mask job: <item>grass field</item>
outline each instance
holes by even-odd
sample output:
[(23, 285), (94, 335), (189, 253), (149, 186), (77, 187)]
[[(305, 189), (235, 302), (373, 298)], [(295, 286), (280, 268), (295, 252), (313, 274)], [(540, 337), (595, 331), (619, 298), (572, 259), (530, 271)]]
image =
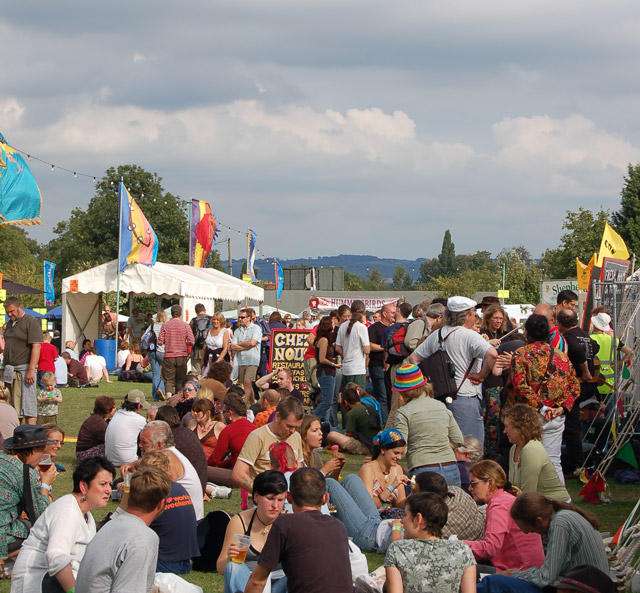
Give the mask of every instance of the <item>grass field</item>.
[[(150, 384), (115, 383), (111, 385), (102, 382), (99, 389), (63, 389), (63, 399), (58, 418), (60, 426), (65, 430), (67, 438), (76, 436), (80, 426), (91, 412), (96, 395), (109, 395), (115, 397), (118, 409), (127, 391), (132, 388), (141, 387), (150, 401)], [(577, 496), (582, 484), (573, 479), (567, 486), (575, 504), (596, 513), (602, 522), (601, 531), (613, 534), (630, 513), (639, 495), (639, 487), (632, 485), (620, 485), (609, 481), (611, 504), (589, 505)], [(67, 471), (59, 474), (53, 489), (54, 499), (70, 492), (72, 488), (72, 473), (75, 466), (75, 443), (65, 443), (56, 461), (67, 467)], [(216, 573), (203, 573), (193, 572), (185, 576), (186, 580), (201, 586), (206, 593), (218, 593), (223, 591), (222, 577)], [(239, 491), (235, 490), (232, 496), (229, 500), (215, 499), (205, 505), (205, 512), (220, 509), (235, 514), (240, 508)], [(356, 456), (347, 456), (347, 461), (343, 473), (357, 473), (363, 458)], [(116, 509), (117, 503), (111, 501), (106, 509), (98, 509), (93, 513), (97, 523), (110, 511)], [(384, 556), (376, 554), (367, 554), (370, 570), (374, 569), (383, 563)], [(0, 580), (0, 593), (8, 593), (10, 588), (9, 582)]]

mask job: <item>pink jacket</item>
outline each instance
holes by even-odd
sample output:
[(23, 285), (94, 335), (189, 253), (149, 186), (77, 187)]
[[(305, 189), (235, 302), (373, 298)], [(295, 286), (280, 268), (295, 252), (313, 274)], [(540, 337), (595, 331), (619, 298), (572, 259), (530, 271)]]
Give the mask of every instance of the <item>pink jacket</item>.
[(498, 570), (540, 567), (543, 563), (545, 558), (540, 535), (531, 533), (527, 535), (521, 531), (510, 516), (510, 509), (516, 498), (502, 489), (497, 489), (487, 506), (484, 534), (484, 539), (477, 541), (466, 541), (478, 562), (490, 560)]

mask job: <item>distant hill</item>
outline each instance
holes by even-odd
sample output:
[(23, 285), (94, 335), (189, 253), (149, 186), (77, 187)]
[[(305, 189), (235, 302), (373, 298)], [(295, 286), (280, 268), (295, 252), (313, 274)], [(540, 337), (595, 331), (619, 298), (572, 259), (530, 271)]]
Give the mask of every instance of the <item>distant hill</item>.
[[(350, 272), (357, 274), (363, 278), (367, 278), (367, 269), (377, 268), (385, 279), (392, 279), (396, 266), (403, 266), (414, 280), (420, 276), (420, 265), (426, 258), (421, 258), (413, 260), (381, 258), (371, 255), (350, 255), (342, 254), (335, 256), (326, 256), (315, 258), (283, 259), (279, 260), (283, 268), (304, 266), (315, 267), (341, 267)], [(255, 267), (258, 271), (258, 277), (263, 277), (266, 273), (270, 274), (272, 269), (272, 263), (262, 259), (255, 261)], [(239, 277), (242, 266), (245, 260), (232, 259), (233, 275)], [(226, 270), (228, 266), (227, 260), (222, 260), (222, 264)]]

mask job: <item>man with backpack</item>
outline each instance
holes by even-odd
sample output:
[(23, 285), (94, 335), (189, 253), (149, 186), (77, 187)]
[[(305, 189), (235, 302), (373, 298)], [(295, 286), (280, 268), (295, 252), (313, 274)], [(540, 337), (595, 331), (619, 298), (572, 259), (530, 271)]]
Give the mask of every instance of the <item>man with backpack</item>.
[[(475, 318), (476, 301), (460, 296), (453, 296), (447, 300), (447, 320), (445, 326), (431, 333), (423, 343), (410, 355), (408, 362), (420, 366), (427, 362), (432, 355), (444, 351), (455, 369), (455, 389), (447, 399), (446, 403), (464, 435), (472, 435), (484, 444), (484, 428), (481, 385), (491, 371), (498, 355), (496, 349), (477, 333), (467, 327)], [(441, 390), (438, 377), (432, 372), (426, 372), (429, 381), (433, 386), (436, 398)]]
[(372, 385), (372, 393), (376, 399), (380, 404), (382, 411), (383, 422), (385, 422), (388, 414), (387, 395), (387, 391), (385, 385), (384, 370), (385, 356), (385, 344), (384, 340), (385, 330), (395, 322), (396, 302), (384, 304), (380, 312), (380, 320), (375, 322), (368, 327), (368, 331), (370, 346), (369, 363), (368, 367), (370, 380)]
[(211, 316), (207, 315), (205, 305), (198, 302), (195, 306), (196, 316), (192, 318), (189, 324), (192, 330), (194, 336), (195, 342), (191, 352), (191, 372), (196, 375), (200, 375), (202, 362), (202, 351), (205, 346), (206, 335), (210, 325)]

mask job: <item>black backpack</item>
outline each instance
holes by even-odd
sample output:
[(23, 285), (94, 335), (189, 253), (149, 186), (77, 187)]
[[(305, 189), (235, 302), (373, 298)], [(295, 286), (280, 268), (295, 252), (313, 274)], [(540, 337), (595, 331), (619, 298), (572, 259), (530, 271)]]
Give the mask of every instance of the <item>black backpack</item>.
[[(445, 403), (449, 403), (457, 398), (459, 388), (456, 383), (455, 376), (455, 365), (444, 348), (444, 343), (455, 330), (451, 331), (443, 340), (442, 335), (442, 329), (438, 329), (438, 337), (439, 349), (419, 363), (419, 367), (433, 388), (434, 392), (434, 398), (439, 400)], [(473, 359), (460, 385), (465, 381), (476, 359)]]
[(397, 326), (388, 332), (385, 343), (386, 362), (391, 365), (403, 362), (405, 358), (409, 356), (412, 352), (405, 345), (406, 332), (409, 324), (408, 322), (404, 322), (395, 325)]
[(210, 317), (201, 317), (197, 316), (191, 320), (191, 326), (194, 336), (195, 342), (194, 347), (199, 350), (203, 348), (205, 344), (208, 328), (210, 325)]

